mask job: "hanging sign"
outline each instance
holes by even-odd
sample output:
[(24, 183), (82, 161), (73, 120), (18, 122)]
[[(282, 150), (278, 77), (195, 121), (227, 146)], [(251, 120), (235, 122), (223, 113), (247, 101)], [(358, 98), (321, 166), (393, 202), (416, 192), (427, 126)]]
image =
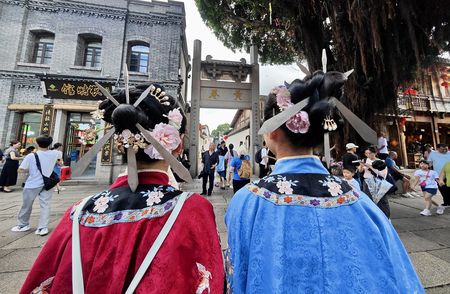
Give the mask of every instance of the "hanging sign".
[(40, 134), (44, 135), (48, 135), (50, 136), (52, 130), (53, 124), (53, 119), (54, 113), (53, 104), (45, 104), (43, 110), (41, 123), (40, 128)]

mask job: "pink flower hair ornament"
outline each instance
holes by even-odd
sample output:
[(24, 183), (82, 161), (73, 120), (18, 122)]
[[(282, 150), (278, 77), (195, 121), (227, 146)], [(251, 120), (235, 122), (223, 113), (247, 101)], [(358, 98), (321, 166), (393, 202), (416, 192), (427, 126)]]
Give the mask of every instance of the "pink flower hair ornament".
[[(159, 123), (155, 127), (151, 133), (152, 136), (166, 149), (171, 152), (175, 150), (181, 143), (181, 138), (179, 132), (177, 128), (169, 124)], [(160, 159), (160, 160), (164, 159), (159, 153), (153, 146), (149, 144), (144, 150), (144, 151), (150, 158), (155, 159)]]
[(179, 130), (181, 127), (183, 117), (179, 109), (174, 109), (170, 111), (169, 112), (167, 115), (163, 115), (169, 119), (169, 125), (171, 125), (175, 127), (175, 128)]
[[(286, 126), (291, 132), (304, 134), (308, 132), (310, 125), (309, 116), (307, 112), (304, 111), (300, 111), (287, 120)], [(272, 89), (271, 93), (276, 95), (277, 106), (279, 107), (280, 111), (283, 111), (290, 107), (294, 105), (291, 100), (291, 96), (289, 90), (284, 86), (279, 86)]]

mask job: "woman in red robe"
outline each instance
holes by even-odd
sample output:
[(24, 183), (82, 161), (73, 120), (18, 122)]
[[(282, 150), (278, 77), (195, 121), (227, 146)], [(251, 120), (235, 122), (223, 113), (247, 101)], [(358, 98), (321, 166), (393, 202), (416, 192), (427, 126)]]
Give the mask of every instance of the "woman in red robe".
[[(169, 166), (167, 162), (136, 128), (136, 122), (151, 131), (152, 136), (171, 153), (176, 155), (182, 151), (182, 137), (186, 124), (186, 119), (176, 107), (176, 100), (166, 95), (157, 95), (164, 91), (157, 85), (138, 106), (121, 104), (116, 107), (111, 101), (106, 100), (100, 104), (97, 113), (102, 115), (105, 121), (113, 124), (116, 130), (115, 143), (119, 150), (125, 154), (134, 150), (136, 154), (138, 174), (138, 184), (134, 191), (129, 183), (127, 174), (120, 175), (110, 188), (89, 198), (81, 210), (79, 220), (79, 240), (81, 256), (82, 279), (81, 288), (86, 293), (125, 293), (150, 249), (181, 198), (187, 197), (171, 229), (139, 283), (134, 293), (223, 293), (224, 271), (219, 238), (212, 205), (200, 195), (191, 193), (185, 194), (170, 185), (167, 171)], [(72, 230), (74, 215), (79, 203), (67, 210), (62, 219), (51, 235), (34, 264), (22, 288), (20, 293), (84, 293), (73, 290), (81, 285), (72, 284)], [(132, 105), (144, 91), (146, 87), (130, 88), (130, 101)], [(125, 91), (116, 91), (112, 96), (120, 103), (125, 103)]]

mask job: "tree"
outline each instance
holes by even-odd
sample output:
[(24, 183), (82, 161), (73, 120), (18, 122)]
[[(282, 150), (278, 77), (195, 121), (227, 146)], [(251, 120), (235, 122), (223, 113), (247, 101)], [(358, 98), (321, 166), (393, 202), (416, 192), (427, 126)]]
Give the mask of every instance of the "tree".
[[(300, 1), (288, 0), (271, 1), (267, 0), (256, 1), (244, 0), (196, 0), (197, 6), (204, 21), (225, 45), (233, 50), (244, 48), (248, 51), (249, 45), (254, 44), (258, 45), (262, 63), (289, 63), (299, 59), (306, 59), (311, 71), (321, 69), (321, 60), (322, 48), (326, 49), (328, 61), (328, 70), (346, 71), (352, 68), (356, 70), (346, 85), (344, 103), (359, 116), (370, 123), (375, 122), (375, 113), (383, 113), (387, 110), (395, 111), (398, 87), (414, 80), (420, 67), (425, 67), (431, 64), (439, 54), (450, 49), (450, 1), (438, 0), (423, 1), (419, 0), (304, 0)], [(346, 137), (353, 136), (347, 128)]]
[(231, 129), (230, 124), (228, 123), (224, 123), (219, 125), (218, 124), (217, 128), (212, 131), (211, 134), (213, 137), (214, 138), (218, 138), (222, 135), (223, 135)]

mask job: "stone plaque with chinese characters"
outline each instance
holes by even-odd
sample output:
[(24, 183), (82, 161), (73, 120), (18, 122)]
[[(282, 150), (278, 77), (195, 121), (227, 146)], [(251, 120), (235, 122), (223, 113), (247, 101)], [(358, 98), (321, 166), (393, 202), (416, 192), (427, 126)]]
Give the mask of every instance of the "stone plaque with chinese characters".
[(200, 102), (200, 107), (211, 108), (217, 108), (240, 109), (251, 108), (251, 89), (249, 84), (242, 83), (240, 84), (231, 84), (227, 82), (220, 82), (202, 81), (201, 93)]
[(46, 104), (43, 109), (40, 130), (40, 134), (45, 135), (51, 135), (51, 133), (53, 125), (53, 120), (54, 112), (53, 105), (51, 104)]
[[(68, 99), (91, 100), (101, 100), (106, 99), (95, 84), (94, 82), (88, 81), (81, 81), (59, 80), (53, 80), (49, 79), (44, 81), (46, 87), (43, 89), (44, 97), (55, 99)], [(112, 86), (111, 84), (99, 82), (100, 86), (101, 85), (109, 91), (111, 91)]]

